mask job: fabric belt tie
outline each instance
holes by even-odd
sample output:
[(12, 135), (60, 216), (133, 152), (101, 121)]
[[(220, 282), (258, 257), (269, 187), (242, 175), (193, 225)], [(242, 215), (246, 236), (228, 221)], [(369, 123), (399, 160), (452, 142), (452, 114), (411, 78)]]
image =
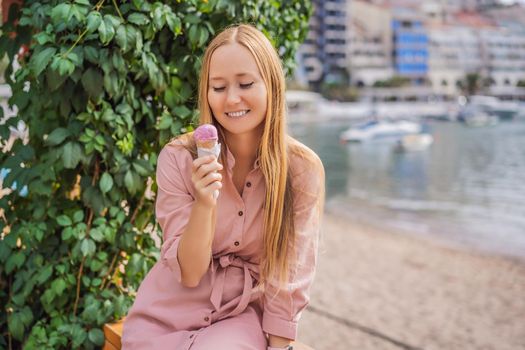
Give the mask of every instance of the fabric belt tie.
[[(233, 303), (240, 298), (235, 298), (230, 302), (224, 305), (221, 305), (222, 301), (226, 276), (226, 271), (228, 267), (232, 266), (243, 269), (244, 273), (244, 282), (243, 291), (239, 301), (235, 308), (232, 311), (225, 315), (219, 318), (222, 319), (238, 315), (246, 309), (251, 299), (253, 284), (253, 279), (258, 279), (258, 267), (256, 264), (250, 263), (233, 254), (229, 254), (218, 257), (213, 257), (211, 264), (212, 274), (211, 280), (212, 284), (212, 290), (210, 300), (216, 311), (220, 312), (222, 307), (225, 309), (232, 307)], [(221, 271), (217, 271), (220, 265)]]

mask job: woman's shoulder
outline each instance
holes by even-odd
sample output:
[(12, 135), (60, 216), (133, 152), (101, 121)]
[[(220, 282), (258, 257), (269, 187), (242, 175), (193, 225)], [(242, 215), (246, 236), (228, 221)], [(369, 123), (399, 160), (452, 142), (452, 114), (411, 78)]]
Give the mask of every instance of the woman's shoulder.
[(317, 154), (307, 146), (295, 139), (289, 136), (288, 141), (289, 157), (291, 176), (298, 176), (302, 174), (307, 174), (314, 175), (320, 173), (324, 173), (324, 168), (321, 160)]
[(195, 144), (193, 140), (193, 131), (176, 137), (171, 140), (164, 146), (159, 155), (159, 160), (170, 160), (181, 165), (185, 164), (188, 160), (192, 161), (195, 157), (193, 156), (196, 155)]

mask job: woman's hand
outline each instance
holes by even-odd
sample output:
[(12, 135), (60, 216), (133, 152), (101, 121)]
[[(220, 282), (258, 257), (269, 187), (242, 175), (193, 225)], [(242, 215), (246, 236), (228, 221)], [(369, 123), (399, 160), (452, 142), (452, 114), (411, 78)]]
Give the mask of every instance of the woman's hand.
[(214, 191), (222, 188), (222, 176), (219, 172), (223, 167), (217, 160), (215, 156), (209, 155), (210, 156), (200, 157), (193, 161), (192, 174), (191, 180), (192, 180), (195, 190), (195, 194), (196, 200), (199, 204), (210, 208), (215, 206), (217, 201), (214, 197)]

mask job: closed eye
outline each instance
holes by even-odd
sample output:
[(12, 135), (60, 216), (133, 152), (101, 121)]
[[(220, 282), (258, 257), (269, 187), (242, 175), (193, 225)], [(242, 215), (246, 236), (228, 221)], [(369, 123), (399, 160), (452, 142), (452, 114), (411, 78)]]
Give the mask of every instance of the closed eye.
[(213, 90), (216, 92), (221, 92), (225, 90), (225, 87), (213, 87)]
[(243, 89), (247, 89), (251, 87), (254, 83), (255, 82), (250, 82), (252, 83), (244, 84), (240, 84), (240, 87)]

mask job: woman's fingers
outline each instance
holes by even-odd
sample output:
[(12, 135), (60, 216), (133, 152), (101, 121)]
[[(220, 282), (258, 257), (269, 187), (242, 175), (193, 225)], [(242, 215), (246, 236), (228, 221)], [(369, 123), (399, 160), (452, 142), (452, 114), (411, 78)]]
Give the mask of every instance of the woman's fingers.
[(198, 179), (202, 178), (206, 176), (210, 173), (219, 171), (223, 168), (221, 164), (217, 162), (217, 160), (212, 156), (211, 161), (209, 158), (208, 161), (202, 162), (197, 162), (198, 158), (194, 163), (193, 174), (195, 174), (196, 178)]
[(198, 186), (199, 188), (203, 188), (208, 186), (214, 182), (221, 182), (222, 180), (222, 176), (220, 173), (216, 172), (211, 172), (204, 177), (197, 181)]
[(204, 164), (209, 163), (216, 159), (216, 157), (212, 155), (209, 155), (201, 157), (195, 159), (193, 162), (193, 171), (196, 171), (200, 166)]
[(201, 198), (206, 201), (212, 200), (214, 191), (219, 190), (222, 186), (222, 174), (219, 172), (223, 167), (214, 156), (206, 156), (204, 157), (200, 157), (193, 161), (192, 176), (192, 180), (197, 194), (197, 198)]

